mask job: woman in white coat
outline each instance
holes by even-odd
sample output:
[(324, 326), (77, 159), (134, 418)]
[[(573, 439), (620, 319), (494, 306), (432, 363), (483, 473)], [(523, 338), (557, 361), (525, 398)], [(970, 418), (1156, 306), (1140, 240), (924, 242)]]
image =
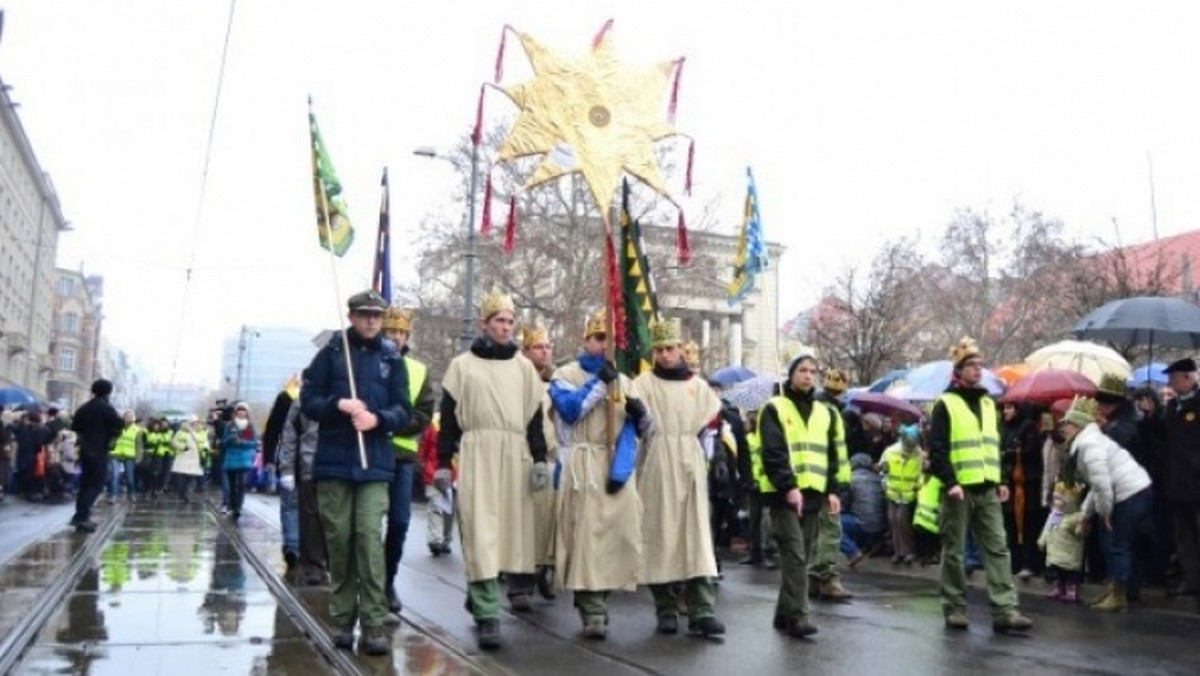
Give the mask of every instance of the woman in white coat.
[(195, 416), (191, 416), (187, 421), (182, 424), (172, 439), (175, 455), (171, 470), (175, 487), (180, 497), (185, 503), (189, 502), (188, 486), (204, 474), (202, 459), (209, 451), (209, 445), (206, 426), (200, 422)]
[(1096, 401), (1085, 397), (1076, 397), (1060, 424), (1068, 449), (1063, 479), (1086, 484), (1089, 489), (1081, 510), (1086, 518), (1096, 514), (1102, 522), (1100, 536), (1112, 583), (1104, 596), (1091, 606), (1097, 610), (1110, 611), (1123, 611), (1128, 607), (1128, 596), (1136, 596), (1138, 589), (1134, 566), (1133, 550), (1137, 533), (1150, 518), (1152, 503), (1151, 481), (1148, 474), (1125, 449), (1104, 434), (1095, 421)]

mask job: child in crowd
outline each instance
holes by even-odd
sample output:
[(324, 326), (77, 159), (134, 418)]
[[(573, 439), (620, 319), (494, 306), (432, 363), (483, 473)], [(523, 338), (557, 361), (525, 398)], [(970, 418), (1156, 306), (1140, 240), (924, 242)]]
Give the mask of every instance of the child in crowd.
[(1046, 552), (1046, 563), (1056, 575), (1056, 587), (1049, 597), (1065, 602), (1072, 603), (1079, 601), (1079, 588), (1082, 578), (1085, 539), (1082, 523), (1084, 515), (1080, 510), (1082, 492), (1078, 486), (1060, 481), (1055, 484), (1052, 502), (1052, 508), (1037, 543), (1039, 548)]

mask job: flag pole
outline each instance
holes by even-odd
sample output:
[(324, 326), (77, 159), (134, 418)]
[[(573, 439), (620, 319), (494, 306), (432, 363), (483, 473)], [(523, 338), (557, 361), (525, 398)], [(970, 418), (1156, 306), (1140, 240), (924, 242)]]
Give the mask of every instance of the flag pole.
[[(606, 288), (606, 318), (607, 324), (606, 359), (615, 365), (616, 335), (616, 317), (618, 308), (615, 306), (616, 294), (615, 284), (619, 281), (610, 273), (609, 265), (616, 261), (606, 260), (605, 268)], [(605, 421), (606, 449), (610, 452), (614, 452), (616, 439), (615, 405), (620, 399), (620, 373), (614, 381), (614, 386), (610, 386), (605, 402)], [(607, 260), (610, 252), (616, 255), (612, 224), (615, 216), (619, 216), (616, 206), (611, 205), (607, 211), (602, 212), (605, 242), (605, 255)]]
[[(347, 332), (341, 312), (341, 295), (334, 250), (332, 225), (329, 214), (327, 193), (317, 167), (317, 149), (311, 146), (310, 150), (313, 154), (314, 170), (314, 180), (318, 182), (322, 220), (319, 226), (324, 232), (331, 269), (335, 294), (335, 311), (342, 340), (351, 398), (358, 399), (354, 373)], [(368, 465), (363, 434), (360, 430), (356, 430), (361, 468), (366, 471)], [(312, 101), (309, 97), (309, 113), (312, 120)], [(315, 139), (310, 128), (310, 144), (315, 144)]]

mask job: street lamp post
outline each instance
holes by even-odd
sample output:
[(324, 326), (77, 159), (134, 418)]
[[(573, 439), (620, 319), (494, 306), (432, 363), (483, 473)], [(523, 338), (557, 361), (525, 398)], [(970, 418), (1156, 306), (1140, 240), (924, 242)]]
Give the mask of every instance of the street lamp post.
[[(462, 325), (459, 340), (463, 351), (469, 349), (474, 337), (473, 319), (474, 297), (474, 279), (476, 252), (476, 235), (474, 226), (478, 177), (478, 166), (479, 144), (473, 144), (471, 155), (471, 170), (467, 200), (468, 208), (466, 223), (467, 249), (465, 256), (466, 261), (464, 301), (462, 313)], [(440, 159), (453, 163), (450, 159), (437, 153), (433, 147), (421, 146), (412, 151), (415, 155), (432, 159)]]

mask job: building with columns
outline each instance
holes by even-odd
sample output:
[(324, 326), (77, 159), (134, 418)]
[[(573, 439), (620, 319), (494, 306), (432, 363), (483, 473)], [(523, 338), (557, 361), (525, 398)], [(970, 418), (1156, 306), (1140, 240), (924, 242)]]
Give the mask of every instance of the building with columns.
[(59, 235), (68, 229), (55, 189), (48, 175), (40, 166), (16, 112), (17, 104), (10, 96), (11, 87), (0, 81), (0, 387), (15, 386), (23, 388), (42, 398), (47, 398), (47, 385), (55, 370), (51, 346), (54, 333), (55, 286), (57, 281), (56, 258)]

